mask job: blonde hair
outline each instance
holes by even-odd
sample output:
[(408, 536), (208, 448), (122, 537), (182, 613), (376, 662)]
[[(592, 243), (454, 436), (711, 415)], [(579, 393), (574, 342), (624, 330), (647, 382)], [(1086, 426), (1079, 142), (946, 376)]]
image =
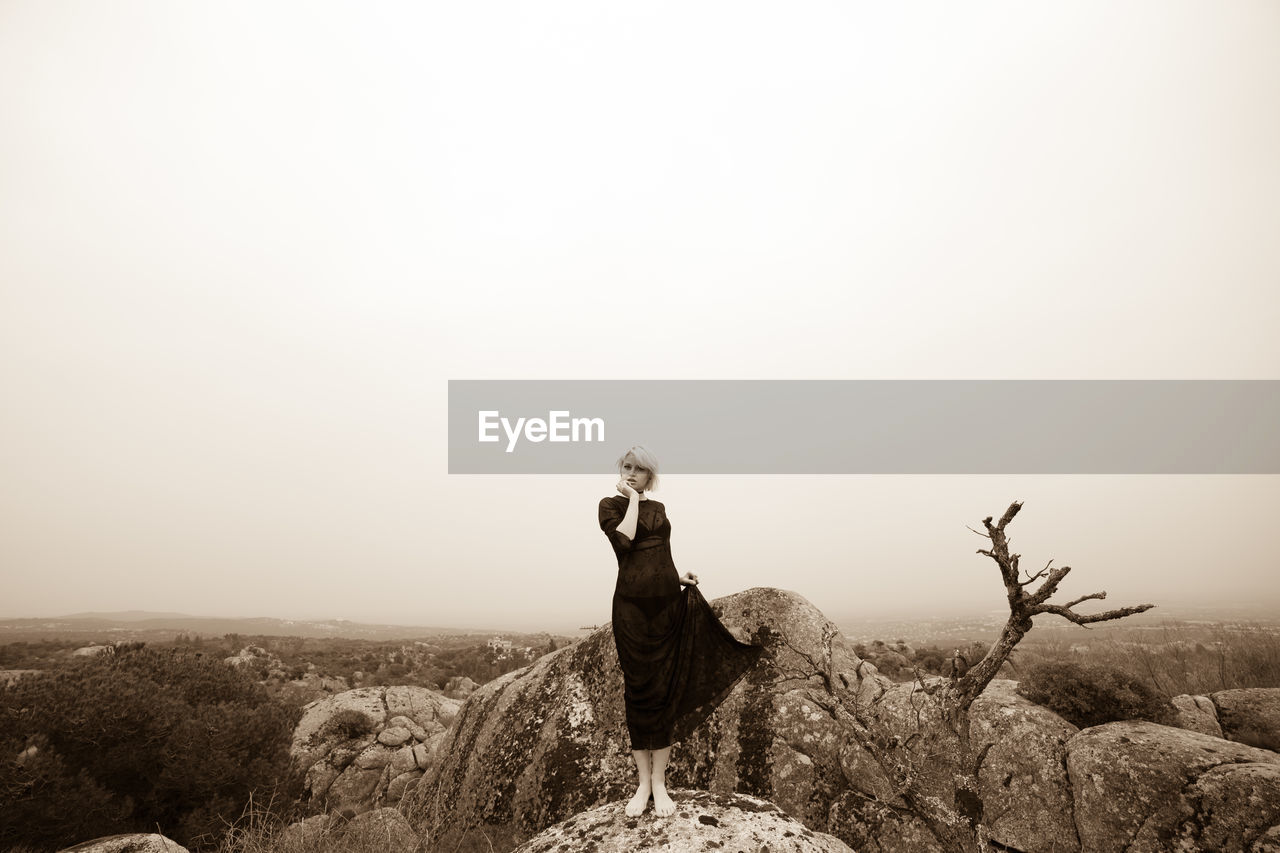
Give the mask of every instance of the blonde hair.
[(652, 452), (642, 445), (635, 445), (624, 451), (616, 461), (616, 466), (620, 477), (623, 472), (623, 466), (627, 457), (632, 456), (639, 465), (647, 469), (649, 473), (649, 479), (644, 491), (649, 492), (657, 489), (659, 480), (658, 471), (658, 461)]

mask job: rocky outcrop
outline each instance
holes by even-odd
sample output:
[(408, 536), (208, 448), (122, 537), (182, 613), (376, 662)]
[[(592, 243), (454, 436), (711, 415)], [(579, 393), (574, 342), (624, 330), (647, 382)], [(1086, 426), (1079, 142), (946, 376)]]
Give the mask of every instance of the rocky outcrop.
[(162, 835), (151, 833), (138, 833), (107, 836), (84, 842), (68, 848), (64, 848), (60, 853), (190, 853), (186, 848)]
[(436, 749), (457, 712), (460, 704), (426, 688), (401, 686), (361, 688), (323, 699), (308, 705), (294, 733), (291, 754), (295, 768), (305, 773), (304, 798), (320, 802), (326, 809), (353, 814), (366, 811), (381, 802), (397, 803), (434, 763)]
[(260, 647), (251, 645), (243, 648), (235, 655), (223, 659), (227, 665), (248, 670), (263, 679), (272, 678), (279, 680), (287, 677), (285, 666), (279, 657)]
[[(969, 710), (965, 747), (953, 720), (942, 719), (938, 701), (946, 679), (892, 685), (856, 656), (834, 626), (800, 596), (776, 589), (753, 589), (711, 603), (723, 621), (738, 637), (765, 645), (767, 652), (701, 727), (673, 750), (668, 785), (725, 795), (738, 792), (770, 801), (814, 832), (826, 832), (863, 853), (920, 853), (947, 849), (966, 816), (980, 822), (996, 843), (1026, 853), (1067, 853), (1071, 851), (1267, 849), (1279, 823), (1272, 808), (1279, 755), (1193, 731), (1147, 723), (1114, 724), (1080, 731), (1057, 715), (1015, 694), (1016, 682), (994, 680)], [(481, 687), (468, 700), (438, 750), (439, 760), (406, 807), (422, 835), (444, 844), (479, 826), (520, 842), (577, 813), (628, 797), (636, 784), (622, 704), (622, 682), (610, 628), (606, 626), (588, 637)], [(1265, 707), (1236, 700), (1237, 716), (1236, 730), (1267, 732)], [(885, 770), (909, 772), (915, 801), (930, 811), (931, 825), (914, 815)], [(879, 756), (864, 752), (850, 722), (852, 711), (866, 720)], [(976, 765), (976, 792), (957, 787)]]
[(1280, 688), (1254, 688), (1219, 691), (1211, 695), (1224, 736), (1228, 739), (1249, 745), (1280, 752)]
[(1223, 733), (1217, 717), (1217, 711), (1211, 699), (1207, 696), (1182, 694), (1173, 698), (1171, 702), (1177, 712), (1174, 723), (1177, 727), (1218, 737), (1223, 737)]
[(42, 671), (33, 669), (16, 669), (12, 670), (0, 670), (0, 688), (14, 684), (21, 678), (25, 676), (37, 674)]
[[(528, 668), (502, 676), (473, 692), (439, 750), (440, 762), (418, 788), (411, 813), (423, 816), (421, 829), (434, 840), (483, 824), (502, 826), (525, 839), (582, 810), (630, 796), (637, 780), (625, 725), (622, 678), (609, 625), (582, 640), (540, 658)], [(833, 624), (799, 594), (774, 589), (757, 588), (711, 602), (720, 618), (737, 635), (765, 645), (768, 651), (703, 725), (673, 751), (667, 784), (719, 793), (740, 792), (770, 800), (815, 831), (826, 830), (833, 808), (849, 788), (846, 768), (874, 774), (874, 763), (857, 757), (846, 728), (816, 701), (829, 696), (827, 684), (869, 699), (888, 684), (855, 656)]]
[(345, 678), (324, 676), (314, 672), (306, 672), (299, 678), (288, 681), (280, 685), (280, 695), (288, 701), (304, 704), (344, 692), (351, 689)]
[(1280, 755), (1203, 734), (1141, 721), (1112, 723), (1084, 730), (1067, 744), (1067, 767), (1073, 791), (1075, 820), (1083, 849), (1091, 851), (1128, 851), (1136, 853), (1176, 850), (1248, 850), (1251, 843), (1280, 822)]
[(444, 688), (444, 694), (451, 698), (464, 699), (472, 694), (479, 686), (477, 683), (467, 676), (454, 676), (449, 678)]
[(658, 818), (650, 811), (637, 818), (628, 818), (624, 812), (625, 801), (612, 802), (581, 813), (545, 830), (516, 849), (515, 853), (643, 853), (649, 851), (767, 851), (771, 853), (852, 853), (852, 849), (842, 841), (829, 835), (814, 832), (767, 801), (742, 794), (718, 794), (702, 791), (673, 790), (672, 795), (676, 803), (676, 812), (667, 818)]

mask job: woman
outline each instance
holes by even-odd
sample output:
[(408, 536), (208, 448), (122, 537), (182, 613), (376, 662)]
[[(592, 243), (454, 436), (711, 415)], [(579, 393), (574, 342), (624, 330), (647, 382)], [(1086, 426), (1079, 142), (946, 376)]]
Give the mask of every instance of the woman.
[(634, 445), (618, 459), (618, 494), (599, 501), (599, 525), (609, 538), (617, 558), (618, 574), (612, 606), (612, 628), (624, 678), (627, 727), (639, 777), (638, 789), (625, 808), (630, 817), (643, 813), (652, 794), (656, 815), (669, 816), (675, 808), (665, 786), (665, 773), (673, 743), (685, 738), (709, 715), (759, 657), (763, 647), (741, 643), (723, 626), (697, 588), (696, 574), (679, 575), (670, 552), (670, 524), (662, 504), (647, 497), (658, 483), (658, 462), (646, 448)]

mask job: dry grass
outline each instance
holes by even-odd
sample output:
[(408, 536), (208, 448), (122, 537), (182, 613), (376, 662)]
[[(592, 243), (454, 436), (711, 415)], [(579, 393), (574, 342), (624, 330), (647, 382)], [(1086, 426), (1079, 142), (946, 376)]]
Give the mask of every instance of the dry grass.
[[(257, 804), (251, 803), (239, 820), (229, 826), (216, 847), (217, 853), (393, 853), (407, 853), (403, 847), (397, 846), (385, 831), (354, 831), (343, 818), (333, 817), (324, 825), (317, 824), (304, 831), (295, 825), (300, 818), (294, 815), (292, 825), (276, 803)], [(429, 844), (420, 842), (413, 853), (508, 853), (524, 840), (513, 831), (505, 828), (475, 827)], [(401, 802), (402, 815), (407, 812), (408, 802)]]

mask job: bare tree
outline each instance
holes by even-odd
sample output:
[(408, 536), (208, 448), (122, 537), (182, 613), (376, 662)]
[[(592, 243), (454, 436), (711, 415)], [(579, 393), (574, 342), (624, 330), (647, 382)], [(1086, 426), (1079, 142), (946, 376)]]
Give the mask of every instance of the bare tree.
[[(1086, 601), (1106, 599), (1106, 592), (1091, 593), (1062, 604), (1050, 602), (1071, 567), (1052, 567), (1052, 559), (1036, 573), (1019, 572), (1020, 554), (1010, 553), (1006, 529), (1023, 505), (1014, 501), (997, 523), (988, 516), (983, 522), (991, 547), (977, 551), (996, 562), (1004, 583), (1010, 613), (998, 639), (981, 660), (956, 679), (926, 678), (917, 670), (905, 706), (885, 707), (889, 691), (869, 672), (860, 671), (855, 683), (833, 672), (830, 659), (816, 660), (792, 646), (823, 680), (826, 695), (813, 697), (835, 718), (842, 722), (864, 752), (874, 760), (891, 786), (891, 792), (857, 792), (882, 813), (916, 819), (944, 850), (983, 851), (1004, 849), (989, 837), (989, 828), (1000, 815), (990, 814), (981, 794), (978, 777), (991, 745), (977, 747), (971, 742), (969, 712), (974, 701), (992, 681), (1019, 642), (1033, 628), (1033, 616), (1052, 613), (1082, 626), (1115, 620), (1154, 608), (1147, 603), (1088, 615), (1073, 609)], [(937, 780), (944, 777), (946, 797)]]

